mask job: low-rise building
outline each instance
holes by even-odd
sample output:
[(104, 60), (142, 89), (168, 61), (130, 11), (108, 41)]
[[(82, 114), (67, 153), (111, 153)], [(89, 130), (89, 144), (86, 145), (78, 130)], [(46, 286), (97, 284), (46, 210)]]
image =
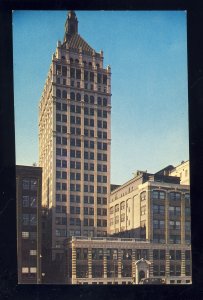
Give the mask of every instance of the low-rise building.
[(160, 278), (163, 283), (171, 284), (178, 283), (180, 284), (191, 283), (191, 250), (190, 245), (182, 244), (175, 245), (169, 244), (152, 243), (148, 241), (131, 238), (118, 238), (108, 237), (104, 238), (72, 237), (66, 241), (65, 245), (66, 251), (66, 282), (70, 284), (138, 284), (144, 278)]
[(188, 185), (180, 185), (180, 181), (179, 177), (166, 176), (162, 175), (143, 173), (138, 173), (135, 177), (111, 193), (109, 208), (109, 232), (111, 235), (116, 234), (123, 237), (141, 238), (158, 243), (181, 244), (190, 244), (191, 237), (190, 232), (190, 189)]
[(16, 166), (16, 190), (17, 212), (17, 245), (18, 267), (18, 283), (23, 284), (32, 283), (41, 283), (41, 258), (42, 260), (41, 251), (41, 191), (42, 169), (38, 167), (24, 166)]

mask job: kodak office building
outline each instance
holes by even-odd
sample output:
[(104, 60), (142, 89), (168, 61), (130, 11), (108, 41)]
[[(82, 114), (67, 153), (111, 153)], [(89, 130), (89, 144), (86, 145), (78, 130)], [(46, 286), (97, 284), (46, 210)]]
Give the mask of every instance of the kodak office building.
[(103, 51), (97, 53), (78, 33), (78, 22), (75, 12), (69, 11), (65, 25), (65, 33), (63, 42), (58, 42), (56, 51), (53, 56), (39, 106), (39, 165), (42, 169), (42, 270), (44, 283), (92, 284), (124, 284), (139, 283), (142, 278), (158, 277), (167, 283), (191, 283), (190, 211), (190, 200), (189, 185), (181, 185), (179, 177), (171, 176), (161, 171), (155, 174), (150, 174), (146, 172), (138, 172), (134, 178), (111, 192), (110, 177), (111, 119), (111, 67), (103, 67)]

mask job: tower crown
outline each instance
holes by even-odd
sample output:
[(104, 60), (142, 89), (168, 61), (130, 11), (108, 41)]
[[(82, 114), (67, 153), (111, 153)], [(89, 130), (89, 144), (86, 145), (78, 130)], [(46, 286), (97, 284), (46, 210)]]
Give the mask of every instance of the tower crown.
[(65, 32), (66, 36), (70, 36), (74, 34), (78, 33), (78, 22), (77, 17), (74, 11), (69, 11), (68, 14), (67, 19), (65, 25)]

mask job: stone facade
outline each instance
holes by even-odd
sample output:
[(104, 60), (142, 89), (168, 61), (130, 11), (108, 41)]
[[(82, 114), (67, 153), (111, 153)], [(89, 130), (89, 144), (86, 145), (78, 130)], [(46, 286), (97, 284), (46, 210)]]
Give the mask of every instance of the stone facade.
[(66, 241), (66, 282), (70, 284), (138, 284), (142, 278), (160, 278), (163, 282), (168, 284), (173, 283), (191, 283), (191, 249), (190, 245), (169, 245), (156, 243), (152, 243), (148, 241), (141, 241), (138, 239), (107, 237), (109, 238), (95, 238), (74, 237)]
[(109, 66), (105, 69), (103, 65), (103, 52), (98, 53), (87, 44), (78, 33), (78, 22), (75, 14), (72, 10), (68, 14), (65, 26), (64, 42), (58, 42), (56, 51), (53, 56), (50, 68), (39, 105), (39, 165), (43, 168), (42, 187), (42, 205), (51, 212), (52, 249), (56, 252), (63, 247), (63, 241), (68, 236), (107, 236), (107, 215), (108, 207), (107, 200), (110, 195), (110, 162), (111, 130), (110, 126), (111, 114), (111, 70)]
[(189, 161), (182, 161), (181, 164), (180, 164), (170, 171), (169, 175), (173, 176), (177, 176), (180, 177), (180, 184), (186, 185), (190, 185), (190, 166)]

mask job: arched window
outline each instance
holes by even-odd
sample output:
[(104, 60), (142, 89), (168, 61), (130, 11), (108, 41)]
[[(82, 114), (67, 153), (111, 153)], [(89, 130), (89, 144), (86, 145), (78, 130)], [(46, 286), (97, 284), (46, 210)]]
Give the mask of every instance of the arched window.
[(89, 99), (88, 95), (84, 95), (84, 102), (88, 103)]
[(90, 61), (89, 64), (90, 68), (92, 65), (92, 63)]
[(94, 104), (94, 96), (90, 96), (90, 104)]
[(70, 63), (73, 63), (73, 58), (70, 58)]
[(97, 102), (98, 105), (102, 105), (102, 101), (101, 97), (98, 97)]
[(81, 101), (81, 94), (79, 93), (76, 94), (76, 99), (77, 101)]
[(105, 98), (103, 98), (103, 106), (107, 106), (107, 99)]
[(71, 100), (75, 100), (75, 93), (73, 92), (70, 93), (70, 98)]
[(100, 67), (99, 64), (97, 64), (95, 65), (99, 68)]
[(56, 91), (56, 97), (61, 98), (61, 92), (58, 88)]
[(65, 56), (62, 56), (62, 59), (65, 59)]
[(78, 65), (79, 61), (78, 59), (77, 59), (75, 59), (75, 63), (77, 63)]
[(63, 90), (62, 93), (62, 98), (65, 98), (66, 100), (67, 96), (67, 91)]
[(85, 61), (83, 61), (83, 62), (85, 66), (87, 62)]

